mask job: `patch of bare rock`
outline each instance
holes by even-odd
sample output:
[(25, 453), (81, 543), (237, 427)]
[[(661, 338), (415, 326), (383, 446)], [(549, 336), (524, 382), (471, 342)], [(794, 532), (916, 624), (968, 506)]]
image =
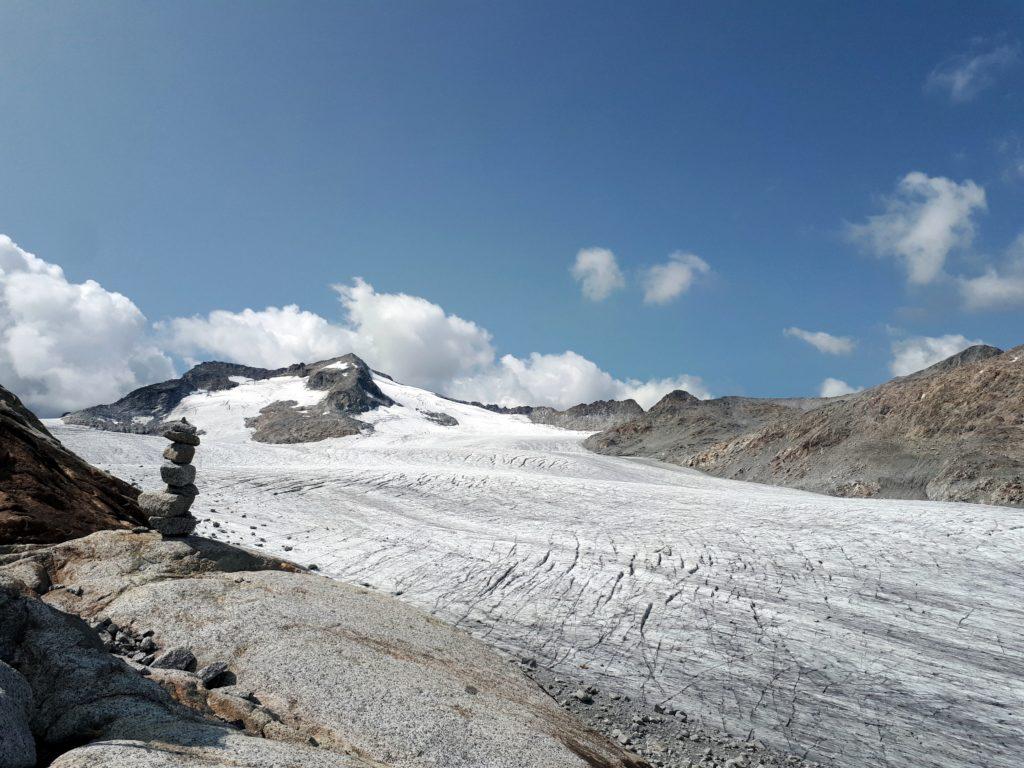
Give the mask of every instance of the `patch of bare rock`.
[(85, 535), (94, 531), (112, 528), (130, 528), (142, 524), (144, 519), (135, 501), (139, 490), (90, 465), (62, 446), (14, 394), (0, 386), (0, 541), (9, 543), (54, 542)]
[(978, 345), (922, 371), (855, 394), (826, 399), (790, 400), (730, 398), (702, 401), (680, 392), (672, 393), (638, 419), (590, 437), (583, 445), (602, 454), (647, 456), (681, 464), (722, 477), (787, 486), (840, 496), (927, 499), (1024, 507), (1024, 345), (1005, 351)]
[(49, 764), (63, 768), (119, 766), (391, 766), (637, 768), (649, 764), (569, 714), (515, 666), (467, 634), (387, 596), (312, 574), (291, 564), (199, 538), (165, 539), (154, 533), (106, 531), (59, 544), (0, 546), (0, 710), (12, 725), (7, 766)]

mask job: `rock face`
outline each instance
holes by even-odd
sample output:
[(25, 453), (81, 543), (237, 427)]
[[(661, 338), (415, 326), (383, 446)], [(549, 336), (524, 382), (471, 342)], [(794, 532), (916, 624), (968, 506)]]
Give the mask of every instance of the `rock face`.
[(135, 501), (138, 491), (127, 484), (91, 466), (63, 447), (13, 394), (0, 386), (0, 544), (61, 541), (108, 528), (129, 528), (143, 523), (143, 518)]
[[(0, 633), (0, 657), (29, 682), (36, 703), (31, 721), (33, 733), (57, 766), (239, 765), (456, 767), (637, 768), (646, 764), (581, 725), (512, 665), (464, 633), (391, 598), (302, 571), (289, 564), (202, 539), (162, 540), (154, 534), (106, 532), (59, 545), (0, 554)], [(133, 665), (107, 653), (93, 631), (74, 615), (91, 619), (104, 615), (103, 631), (140, 637), (147, 628), (156, 647), (202, 669), (227, 659), (228, 684), (209, 689), (197, 673)], [(45, 568), (51, 580), (80, 587), (80, 595), (66, 590), (50, 591), (41, 601), (4, 574), (30, 560)]]
[(770, 401), (744, 401), (732, 412), (710, 400), (710, 404), (679, 403), (674, 416), (659, 420), (656, 407), (641, 420), (589, 438), (585, 445), (598, 452), (656, 456), (723, 477), (782, 485), (842, 496), (926, 499), (1024, 506), (1024, 346), (1004, 352), (979, 345), (924, 370), (853, 395), (818, 401), (799, 401), (798, 407), (769, 408)]
[(637, 418), (588, 438), (583, 444), (590, 450), (611, 455), (641, 455), (675, 463), (683, 463), (694, 453), (751, 431), (798, 416), (804, 410), (818, 406), (825, 401), (818, 399), (762, 399), (738, 397), (726, 397), (710, 400), (701, 400), (681, 389), (668, 394), (648, 411)]
[(579, 404), (565, 410), (559, 410), (545, 406), (524, 406), (506, 407), (490, 404), (470, 403), (498, 413), (527, 416), (531, 422), (556, 426), (569, 430), (586, 431), (606, 430), (642, 417), (644, 413), (643, 408), (634, 400), (628, 399), (623, 401), (606, 400)]

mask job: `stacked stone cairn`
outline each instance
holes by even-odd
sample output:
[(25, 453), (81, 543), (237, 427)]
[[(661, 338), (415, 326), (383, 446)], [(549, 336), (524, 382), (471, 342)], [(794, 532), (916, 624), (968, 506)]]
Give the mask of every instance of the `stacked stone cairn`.
[(183, 418), (179, 421), (169, 422), (164, 425), (162, 435), (172, 443), (162, 452), (166, 461), (160, 467), (161, 478), (166, 484), (165, 490), (144, 492), (138, 498), (139, 506), (148, 518), (149, 527), (166, 536), (186, 536), (194, 530), (198, 522), (189, 512), (198, 491), (194, 483), (196, 472), (195, 466), (191, 463), (200, 441), (196, 427)]

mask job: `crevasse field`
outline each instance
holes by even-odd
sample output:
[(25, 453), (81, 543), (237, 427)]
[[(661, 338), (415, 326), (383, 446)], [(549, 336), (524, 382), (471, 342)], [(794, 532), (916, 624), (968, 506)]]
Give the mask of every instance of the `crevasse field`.
[[(1019, 768), (1024, 762), (1024, 519), (1021, 510), (961, 504), (837, 499), (785, 489), (721, 480), (670, 465), (590, 454), (579, 445), (584, 436), (459, 404), (379, 377), (377, 383), (398, 405), (362, 416), (377, 428), (373, 435), (290, 446), (253, 443), (242, 420), (274, 400), (316, 403), (324, 393), (308, 391), (303, 379), (283, 377), (189, 397), (176, 409), (207, 432), (197, 453), (199, 532), (320, 567), (325, 574), (392, 592), (510, 652), (602, 689), (672, 705), (741, 737), (748, 734), (834, 765)], [(89, 461), (145, 487), (158, 487), (163, 438), (103, 432), (49, 422), (58, 438)], [(459, 420), (459, 427), (437, 426), (420, 411), (444, 411)]]

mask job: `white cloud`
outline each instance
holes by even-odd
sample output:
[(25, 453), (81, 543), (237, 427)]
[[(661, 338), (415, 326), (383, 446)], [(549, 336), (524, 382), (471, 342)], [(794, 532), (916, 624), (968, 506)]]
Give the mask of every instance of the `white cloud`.
[(973, 99), (978, 93), (994, 84), (997, 75), (1013, 67), (1020, 60), (1020, 44), (1000, 45), (984, 52), (958, 55), (946, 60), (936, 67), (929, 75), (926, 82), (926, 89), (941, 92), (948, 96), (953, 103), (964, 103)]
[(510, 405), (525, 404), (564, 407), (595, 400), (634, 398), (647, 408), (672, 389), (685, 388), (700, 398), (710, 396), (699, 377), (685, 376), (644, 381), (617, 379), (574, 351), (498, 359), (490, 332), (475, 323), (445, 312), (443, 308), (419, 296), (379, 293), (358, 277), (350, 284), (334, 285), (345, 315), (338, 323), (294, 305), (236, 312), (216, 310), (202, 316), (176, 318), (151, 326), (132, 301), (93, 282), (69, 283), (61, 269), (24, 251), (0, 234), (0, 382), (45, 416), (113, 400), (135, 388), (176, 375), (165, 349), (190, 362), (218, 359), (266, 367), (282, 367), (301, 360), (309, 362), (351, 352), (400, 381), (458, 397)]
[(612, 251), (602, 248), (580, 249), (571, 270), (573, 278), (581, 284), (583, 295), (593, 301), (601, 301), (607, 298), (612, 292), (625, 287), (625, 280)]
[(546, 405), (561, 408), (602, 399), (635, 399), (645, 410), (673, 389), (686, 389), (699, 398), (708, 398), (710, 394), (699, 377), (686, 376), (645, 381), (616, 379), (589, 360), (570, 350), (559, 354), (532, 353), (526, 360), (507, 355), (501, 358), (497, 365), (488, 367), (473, 376), (458, 378), (452, 382), (448, 393), (461, 399), (489, 402), (507, 406), (521, 404)]
[(70, 283), (59, 266), (50, 264), (18, 247), (7, 235), (0, 235), (0, 383), (21, 397), (33, 409), (46, 416), (114, 399), (139, 385), (173, 377), (171, 361), (149, 340), (147, 320), (135, 304), (120, 293), (107, 291), (97, 282)]
[(855, 340), (849, 337), (837, 336), (821, 331), (813, 332), (794, 327), (790, 327), (783, 330), (784, 335), (802, 340), (823, 353), (837, 355), (848, 354), (852, 352), (856, 345)]
[(982, 275), (972, 278), (964, 278), (960, 280), (960, 288), (965, 308), (970, 310), (1003, 309), (1024, 305), (1024, 233), (1016, 239), (1010, 250), (1003, 268), (988, 267)]
[(828, 377), (821, 383), (819, 396), (827, 398), (840, 396), (857, 392), (862, 391), (862, 388), (856, 388), (851, 386), (844, 381), (839, 379)]
[(937, 337), (913, 337), (893, 342), (892, 346), (893, 358), (890, 364), (891, 372), (897, 376), (903, 376), (919, 371), (960, 352), (968, 347), (985, 343), (980, 340), (970, 340), (960, 334)]
[(677, 252), (670, 255), (668, 262), (648, 268), (643, 277), (645, 303), (663, 304), (668, 302), (687, 291), (698, 277), (710, 272), (710, 267), (705, 261), (696, 255)]
[(522, 359), (507, 354), (498, 361), (490, 333), (476, 324), (445, 312), (441, 307), (422, 298), (403, 294), (381, 294), (359, 278), (350, 285), (334, 285), (345, 311), (344, 323), (336, 324), (295, 306), (238, 312), (214, 311), (205, 316), (172, 320), (161, 328), (171, 349), (193, 360), (215, 358), (276, 368), (301, 360), (310, 361), (353, 351), (374, 367), (401, 381), (459, 398), (509, 405), (549, 405), (562, 408), (599, 399), (635, 397), (641, 404), (651, 404), (674, 388), (689, 388), (696, 396), (709, 396), (699, 378), (686, 376), (650, 381), (618, 380), (587, 359), (570, 350), (556, 355), (534, 353)]
[(954, 249), (969, 247), (974, 235), (973, 213), (986, 209), (985, 190), (970, 180), (960, 183), (941, 177), (931, 177), (919, 172), (910, 172), (899, 182), (895, 194), (887, 200), (885, 212), (868, 218), (867, 223), (848, 226), (850, 236), (881, 256), (893, 256), (903, 261), (911, 284), (925, 284), (933, 282), (942, 275), (947, 257)]

